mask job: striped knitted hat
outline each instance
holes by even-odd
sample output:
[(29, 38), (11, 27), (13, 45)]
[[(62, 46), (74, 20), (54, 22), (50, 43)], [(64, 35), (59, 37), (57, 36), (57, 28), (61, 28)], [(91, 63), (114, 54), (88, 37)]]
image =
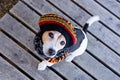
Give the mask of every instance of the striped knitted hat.
[(45, 32), (43, 31), (52, 30), (56, 30), (63, 34), (65, 37), (67, 41), (67, 45), (71, 46), (72, 45), (76, 44), (77, 40), (76, 36), (76, 32), (75, 32), (74, 28), (70, 22), (63, 18), (55, 14), (46, 14), (42, 16), (41, 17), (39, 21), (40, 30), (43, 32), (41, 34)]

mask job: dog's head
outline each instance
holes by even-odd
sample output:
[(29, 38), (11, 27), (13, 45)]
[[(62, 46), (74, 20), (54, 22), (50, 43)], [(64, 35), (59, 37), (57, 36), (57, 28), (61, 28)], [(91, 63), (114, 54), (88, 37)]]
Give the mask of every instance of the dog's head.
[[(38, 47), (35, 49), (40, 51), (38, 51), (39, 55), (41, 49), (43, 53), (46, 57), (51, 58), (52, 58), (59, 54), (64, 52), (64, 50), (66, 50), (71, 46), (75, 44), (76, 44), (77, 39), (76, 38), (76, 34), (74, 30), (74, 27), (71, 25), (72, 24), (63, 18), (54, 14), (45, 14), (47, 15), (43, 15), (40, 19), (39, 25), (40, 27), (40, 31), (38, 35), (37, 33), (37, 37), (40, 37), (37, 39), (41, 39), (39, 40), (35, 39), (37, 40), (35, 41), (41, 41), (42, 45), (42, 47), (37, 44), (35, 44), (35, 47)], [(40, 42), (36, 42), (38, 43)], [(40, 49), (39, 48), (40, 46)]]
[(66, 44), (66, 40), (64, 36), (64, 34), (63, 36), (60, 32), (56, 31), (51, 31), (53, 30), (49, 31), (45, 31), (42, 36), (43, 47), (43, 51), (44, 55), (51, 58), (56, 56), (59, 50), (63, 49), (64, 48)]

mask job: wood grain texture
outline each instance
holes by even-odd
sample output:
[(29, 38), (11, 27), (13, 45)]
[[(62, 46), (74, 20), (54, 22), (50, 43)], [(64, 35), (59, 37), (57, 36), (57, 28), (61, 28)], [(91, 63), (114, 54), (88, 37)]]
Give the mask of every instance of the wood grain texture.
[(11, 65), (0, 56), (0, 80), (29, 80), (29, 78), (28, 78), (19, 71), (14, 67)]
[[(24, 43), (24, 47), (25, 46), (30, 50), (34, 52), (35, 52), (33, 42), (35, 35), (34, 33), (29, 30), (16, 20), (9, 15), (8, 14), (6, 15), (1, 19), (0, 26), (3, 30), (7, 32), (12, 36), (18, 41), (22, 43), (23, 45)], [(35, 55), (38, 55), (36, 52)], [(10, 21), (7, 21), (8, 20)]]
[(89, 76), (76, 66), (72, 63), (71, 62), (67, 62), (63, 61), (53, 66), (53, 68), (55, 68), (58, 72), (62, 74), (69, 80), (95, 80), (93, 79)]
[(108, 26), (110, 26), (108, 27), (114, 30), (114, 31), (120, 35), (120, 27), (119, 29), (120, 20), (116, 18), (116, 17), (111, 14), (106, 10), (98, 4), (93, 0), (89, 0), (88, 2), (81, 0), (73, 0), (75, 1), (80, 5), (83, 7), (89, 12), (93, 15), (99, 15), (101, 19), (102, 22)]
[(118, 77), (103, 65), (99, 62), (93, 57), (91, 56), (86, 52), (84, 54), (80, 56), (75, 58), (74, 60), (75, 62), (86, 70), (90, 72), (89, 73), (95, 77), (96, 77), (97, 80), (101, 79), (102, 80), (110, 80), (114, 79), (115, 80), (119, 80), (119, 77)]
[[(39, 30), (38, 22), (40, 17), (40, 16), (35, 13), (34, 11), (29, 8), (24, 4), (19, 1), (18, 4), (17, 4), (9, 11), (13, 13), (12, 14), (17, 16), (17, 18), (19, 18), (21, 20), (31, 28), (35, 31), (38, 32)], [(26, 17), (26, 15), (28, 16), (30, 17)], [(37, 18), (36, 19), (36, 17), (37, 17)]]
[(113, 13), (120, 18), (120, 4), (115, 0), (94, 0), (99, 3), (107, 9)]
[(102, 44), (96, 39), (90, 35), (88, 34), (89, 43), (88, 44), (88, 48), (87, 48), (90, 52), (96, 56), (106, 64), (112, 68), (113, 69), (120, 74), (120, 70), (119, 72), (120, 68), (119, 65), (120, 67), (119, 63), (120, 65), (120, 57), (118, 56), (113, 52), (105, 46)]

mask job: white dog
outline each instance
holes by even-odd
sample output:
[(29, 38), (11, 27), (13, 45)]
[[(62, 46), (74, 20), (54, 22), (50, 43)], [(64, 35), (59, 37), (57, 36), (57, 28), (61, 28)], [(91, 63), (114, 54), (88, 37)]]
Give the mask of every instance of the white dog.
[(46, 70), (44, 69), (48, 66), (52, 66), (54, 64), (59, 62), (64, 59), (68, 62), (71, 62), (75, 57), (80, 55), (83, 54), (86, 49), (88, 41), (87, 37), (86, 36), (87, 28), (94, 22), (99, 20), (99, 16), (94, 16), (92, 17), (88, 20), (83, 28), (84, 29), (75, 28), (65, 19), (61, 17), (56, 15), (57, 14), (47, 14), (43, 16), (42, 16), (39, 23), (41, 31), (36, 35), (34, 43), (35, 45), (35, 49), (45, 60), (42, 61), (38, 66), (38, 70)]

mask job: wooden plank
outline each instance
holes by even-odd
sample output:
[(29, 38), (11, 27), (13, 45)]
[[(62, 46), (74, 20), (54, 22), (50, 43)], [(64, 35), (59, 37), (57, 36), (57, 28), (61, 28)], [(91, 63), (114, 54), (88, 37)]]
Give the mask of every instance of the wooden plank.
[[(110, 26), (108, 27), (114, 30), (114, 31), (120, 35), (120, 30), (119, 26), (120, 20), (116, 18), (116, 17), (111, 14), (106, 10), (98, 4), (93, 0), (91, 0), (87, 2), (82, 0), (83, 1), (79, 0), (73, 0), (83, 7), (93, 15), (99, 15), (101, 17), (101, 21), (107, 25)], [(91, 4), (91, 5), (90, 6), (90, 4)]]
[(6, 61), (1, 57), (0, 58), (0, 80), (9, 80), (7, 79), (12, 80), (30, 80), (28, 78), (15, 68)]
[[(118, 52), (116, 53), (120, 55), (120, 46), (119, 48), (120, 45), (119, 40), (120, 42), (120, 37), (119, 37), (109, 30), (102, 25), (103, 24), (98, 23), (94, 23), (91, 27), (88, 28), (89, 31), (96, 36), (97, 36), (97, 38), (101, 40), (103, 43), (107, 44), (107, 46), (108, 46), (116, 52)], [(113, 43), (114, 43), (114, 44), (113, 45)]]
[(70, 63), (63, 61), (53, 66), (53, 68), (54, 68), (59, 72), (64, 75), (67, 79), (68, 80), (95, 80), (90, 77), (80, 69), (73, 64), (74, 63), (68, 62)]
[[(13, 15), (18, 14), (16, 15), (20, 15), (21, 16), (16, 16), (31, 28), (35, 31), (37, 32), (39, 29), (38, 23), (39, 19), (40, 16), (36, 14), (35, 13), (34, 11), (28, 8), (25, 8), (28, 6), (24, 6), (24, 4), (19, 1), (19, 3), (14, 6), (16, 7), (12, 7), (14, 8), (9, 11), (12, 12)], [(25, 17), (26, 15), (30, 17)], [(20, 5), (19, 6), (19, 4), (20, 4)], [(21, 10), (22, 10), (22, 11), (21, 12)], [(37, 17), (37, 18), (36, 19), (36, 17)], [(23, 20), (23, 18), (24, 18), (24, 19)], [(32, 22), (32, 23), (31, 24), (31, 22)]]
[[(7, 15), (1, 20), (1, 28), (3, 29), (10, 34), (19, 41), (23, 41), (26, 40), (22, 38), (28, 38), (29, 37), (33, 40), (34, 35), (30, 35), (33, 33), (29, 32), (26, 28), (25, 29), (23, 25), (14, 20), (11, 16)], [(83, 78), (83, 75), (85, 79), (91, 79), (89, 80), (93, 79), (90, 77), (78, 68), (77, 68), (73, 65), (64, 65), (61, 63), (60, 63), (62, 66), (64, 70), (65, 71), (61, 71), (61, 70), (60, 66), (55, 65), (58, 67), (53, 67), (54, 69), (58, 71), (58, 72), (64, 75), (65, 75), (66, 78), (70, 79), (77, 78), (75, 77), (79, 78)], [(77, 69), (78, 72), (77, 73), (79, 76), (74, 75), (70, 77), (69, 74), (63, 72), (66, 72), (67, 69), (71, 74), (73, 72), (69, 71), (69, 68), (66, 69), (66, 67), (67, 67), (71, 66), (73, 70), (71, 70), (76, 72)], [(23, 43), (27, 46), (25, 47), (30, 47), (30, 49), (32, 45), (33, 46), (29, 40), (26, 45), (26, 43), (26, 42)], [(21, 31), (15, 32), (17, 31), (15, 30), (23, 30)], [(11, 29), (14, 25), (14, 31), (13, 28), (11, 31)], [(13, 26), (12, 24), (13, 22), (14, 24)], [(60, 68), (59, 69), (59, 70), (56, 69)], [(37, 62), (36, 65), (38, 64)], [(7, 20), (9, 21), (6, 21)], [(60, 72), (59, 71), (60, 69)], [(49, 73), (48, 74), (49, 76)]]
[[(23, 70), (26, 72), (32, 77), (36, 80), (50, 80), (48, 79), (52, 80), (56, 80), (56, 79), (60, 80), (62, 79), (49, 69), (47, 69), (44, 71), (38, 71), (37, 68), (39, 61), (37, 60), (31, 55), (23, 49), (20, 47), (10, 39), (2, 33), (0, 31), (0, 52), (4, 54), (3, 55), (7, 57), (12, 61)], [(9, 17), (8, 21), (5, 22), (9, 22), (9, 20), (13, 20), (9, 18), (11, 17)], [(5, 18), (10, 15), (5, 15), (7, 16), (3, 18)], [(8, 28), (11, 26), (7, 26)], [(15, 22), (14, 24), (16, 24)]]
[[(119, 37), (105, 27), (101, 24), (100, 23), (96, 23), (96, 26), (95, 23), (93, 28), (92, 25), (89, 29), (89, 31), (99, 38), (101, 40), (107, 44), (109, 46), (116, 51), (117, 51), (118, 54), (120, 54), (120, 46), (119, 48), (120, 42), (119, 44), (120, 38)], [(77, 9), (78, 11), (77, 7), (78, 8), (76, 5), (71, 2), (66, 0), (61, 0), (58, 4), (58, 1), (56, 0), (52, 0), (52, 3), (58, 7), (66, 13), (70, 15), (68, 16), (70, 16), (76, 21), (79, 23), (83, 21), (80, 21), (76, 20), (76, 18), (77, 17), (79, 17), (77, 16), (81, 14), (80, 11), (80, 9), (82, 13), (82, 9), (79, 8), (79, 11), (78, 13)], [(72, 11), (70, 12), (68, 8), (69, 5), (69, 8), (73, 10), (72, 8), (76, 8), (76, 10), (76, 11)], [(73, 13), (74, 15), (75, 13), (76, 15), (76, 17), (75, 16), (75, 15), (73, 17)], [(84, 14), (87, 16), (88, 16), (88, 14)], [(90, 0), (89, 2), (91, 2)], [(92, 12), (91, 10), (90, 12)], [(102, 21), (102, 18), (101, 19)], [(113, 43), (115, 44), (112, 44)], [(77, 12), (77, 14), (76, 13)]]
[[(25, 27), (22, 27), (24, 26), (17, 21), (7, 14), (4, 18), (2, 18), (0, 23), (0, 27), (11, 35), (14, 36), (15, 40), (16, 39), (23, 44), (29, 49), (34, 52), (35, 52), (33, 42), (35, 35), (34, 33), (33, 33)], [(7, 25), (5, 21), (6, 21), (9, 20), (9, 22), (7, 22)], [(35, 55), (38, 55), (36, 52)], [(8, 27), (9, 25), (9, 29)], [(16, 24), (13, 24), (14, 23)]]
[(120, 4), (115, 0), (94, 0), (99, 3), (110, 11), (116, 15), (120, 18)]
[(119, 75), (120, 73), (120, 57), (114, 54), (116, 53), (113, 52), (101, 43), (96, 39), (90, 35), (88, 33), (88, 37), (89, 41), (87, 49), (94, 55), (98, 57), (98, 58), (102, 60), (102, 62), (103, 62), (108, 65), (117, 72), (118, 72)]
[(85, 70), (89, 71), (89, 73), (95, 77), (96, 77), (97, 80), (101, 79), (102, 80), (116, 80), (114, 79), (119, 80), (120, 78), (118, 76), (113, 73), (108, 69), (100, 63), (86, 52), (84, 54), (80, 56), (75, 58), (74, 61), (79, 65), (82, 67), (84, 67)]
[[(99, 41), (95, 42), (97, 40), (93, 38), (92, 40), (90, 37), (90, 41), (94, 40), (94, 42), (89, 42), (92, 43), (89, 45), (95, 44), (93, 43), (97, 44), (98, 42), (100, 43), (98, 45), (90, 46), (92, 48), (87, 49), (90, 50), (93, 54), (94, 52), (94, 56), (95, 55), (105, 63), (118, 72), (119, 72), (119, 65), (118, 67), (119, 61), (119, 57), (116, 55), (114, 55), (116, 54), (109, 49), (99, 42)], [(56, 12), (57, 14), (61, 14), (63, 17), (64, 15), (60, 13), (57, 9), (53, 7), (45, 1), (43, 0), (44, 1), (41, 0), (41, 2), (37, 0), (39, 2), (36, 2), (36, 0), (32, 1), (27, 1), (25, 0), (26, 2), (27, 3), (31, 6), (35, 8), (36, 10), (40, 10), (38, 11), (44, 14), (48, 12), (46, 11), (50, 11), (47, 9), (50, 9), (51, 13)], [(110, 58), (106, 57), (107, 54), (107, 56), (111, 55), (111, 58), (113, 55), (113, 62)], [(104, 52), (105, 53), (101, 54), (101, 51), (105, 48)], [(41, 6), (44, 5), (43, 8), (45, 9), (42, 10), (40, 6)], [(94, 48), (94, 47), (94, 46), (99, 47), (101, 48), (96, 48), (98, 49)], [(114, 58), (116, 62), (114, 64)], [(15, 14), (15, 15), (20, 16), (20, 15)], [(98, 54), (96, 54), (96, 50), (97, 51)], [(26, 15), (26, 17), (30, 17), (28, 16)], [(93, 48), (95, 49), (95, 50), (91, 49)], [(103, 54), (106, 53), (106, 55)], [(69, 19), (68, 16), (67, 18)], [(89, 35), (88, 38), (89, 40)], [(37, 3), (34, 3), (35, 2)], [(106, 58), (108, 59), (105, 59)]]

